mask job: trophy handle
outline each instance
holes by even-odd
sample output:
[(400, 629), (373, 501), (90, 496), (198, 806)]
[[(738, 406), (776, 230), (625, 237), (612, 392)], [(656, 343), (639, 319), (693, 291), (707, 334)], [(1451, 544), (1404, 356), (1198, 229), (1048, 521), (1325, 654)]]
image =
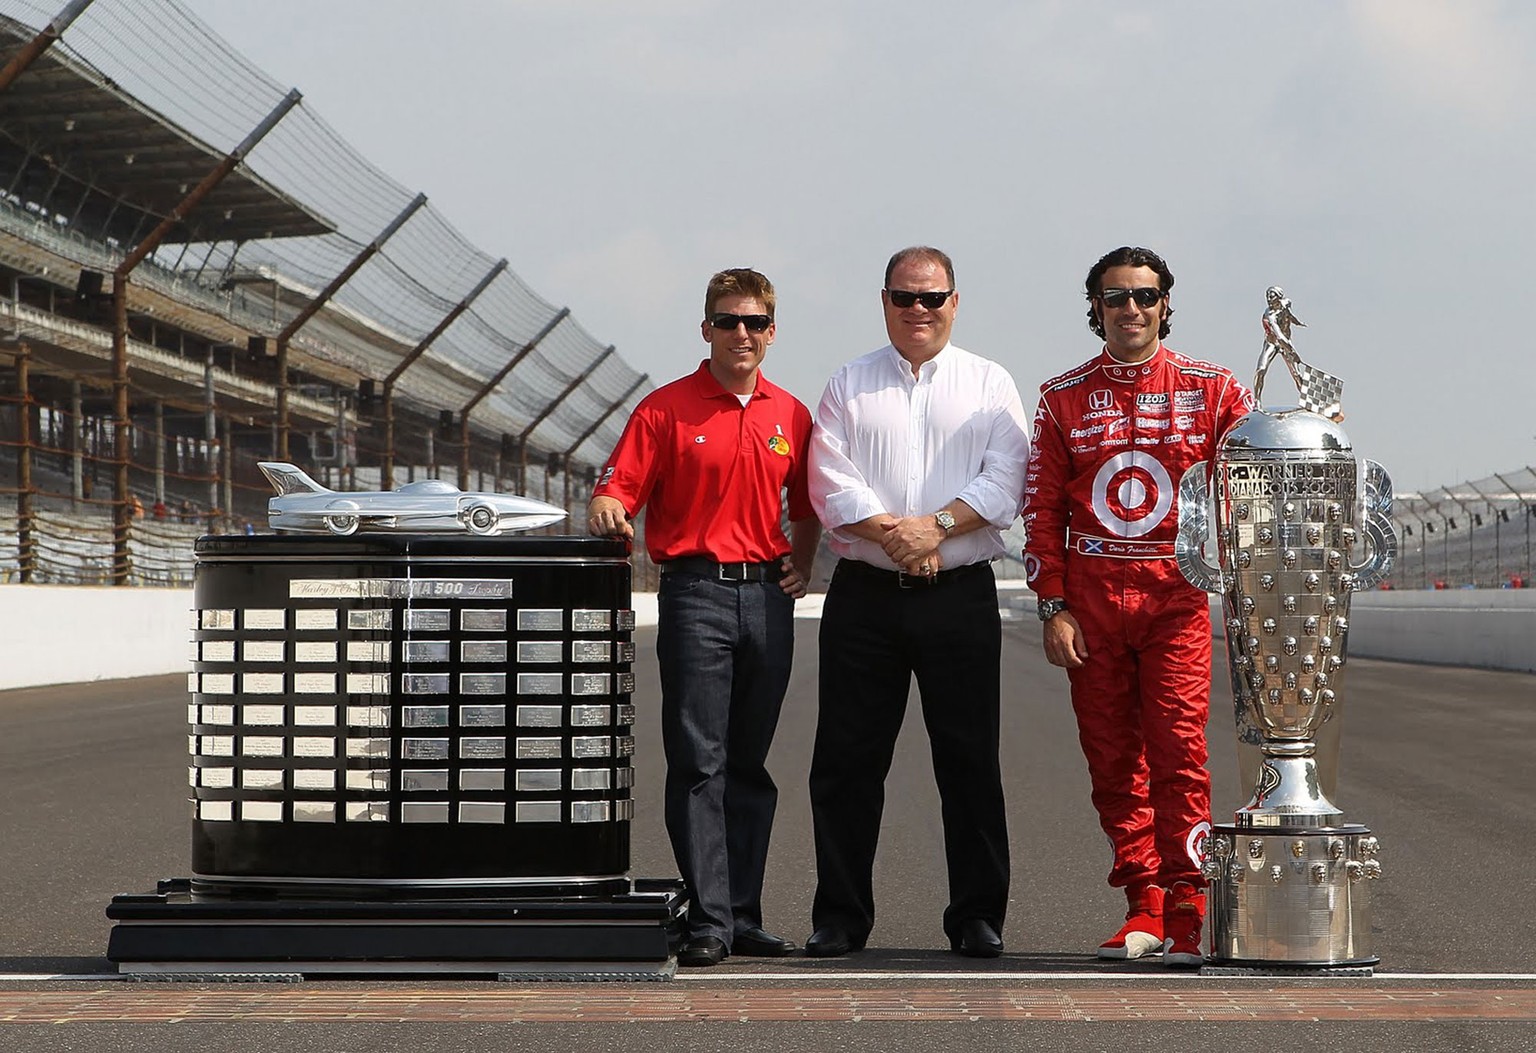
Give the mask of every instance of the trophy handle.
[(1190, 466), (1181, 477), (1179, 495), (1178, 524), (1175, 546), (1177, 564), (1184, 577), (1197, 588), (1209, 593), (1226, 593), (1229, 582), (1219, 568), (1209, 563), (1204, 550), (1210, 534), (1209, 486), (1207, 473), (1209, 465), (1202, 462)]
[(1397, 556), (1398, 538), (1392, 521), (1393, 493), (1391, 480), (1385, 468), (1375, 460), (1362, 459), (1364, 529), (1368, 542), (1369, 555), (1363, 564), (1350, 566), (1354, 578), (1352, 588), (1356, 591), (1372, 589), (1390, 574)]

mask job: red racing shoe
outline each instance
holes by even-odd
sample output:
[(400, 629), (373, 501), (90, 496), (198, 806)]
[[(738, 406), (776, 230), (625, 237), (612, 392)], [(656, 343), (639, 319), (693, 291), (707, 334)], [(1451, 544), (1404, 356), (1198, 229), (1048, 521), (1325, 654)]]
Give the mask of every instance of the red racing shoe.
[(1205, 892), (1186, 882), (1177, 882), (1168, 891), (1164, 900), (1163, 926), (1164, 936), (1163, 960), (1166, 966), (1177, 968), (1200, 967), (1203, 963), (1202, 936), (1206, 902)]
[(1125, 925), (1111, 938), (1099, 946), (1096, 953), (1098, 958), (1116, 960), (1137, 959), (1145, 955), (1159, 952), (1164, 944), (1164, 890), (1153, 882), (1140, 885), (1127, 887), (1125, 891), (1129, 907)]

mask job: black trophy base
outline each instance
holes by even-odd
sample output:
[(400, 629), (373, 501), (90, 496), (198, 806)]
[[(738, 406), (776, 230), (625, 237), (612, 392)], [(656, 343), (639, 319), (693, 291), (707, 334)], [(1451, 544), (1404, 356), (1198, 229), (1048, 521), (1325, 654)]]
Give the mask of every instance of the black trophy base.
[(308, 977), (430, 974), (518, 981), (635, 981), (671, 979), (677, 969), (673, 949), (681, 938), (685, 903), (681, 881), (636, 879), (627, 892), (584, 898), (375, 901), (214, 897), (195, 895), (187, 878), (161, 881), (155, 893), (117, 895), (105, 911), (113, 923), (106, 956), (130, 979), (198, 981), (296, 980)]

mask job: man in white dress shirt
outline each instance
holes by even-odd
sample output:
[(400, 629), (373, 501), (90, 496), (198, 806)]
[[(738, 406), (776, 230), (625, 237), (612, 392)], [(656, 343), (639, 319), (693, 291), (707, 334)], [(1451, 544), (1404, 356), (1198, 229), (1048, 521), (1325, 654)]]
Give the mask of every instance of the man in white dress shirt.
[(811, 500), (839, 560), (828, 590), (820, 630), (819, 719), (810, 777), (818, 878), (808, 955), (837, 956), (863, 949), (875, 920), (872, 874), (888, 773), (913, 674), (917, 679), (942, 808), (950, 894), (942, 925), (953, 951), (972, 957), (998, 956), (1009, 885), (1008, 841), (998, 758), (1001, 630), (991, 561), (1005, 552), (1001, 534), (1020, 513), (1029, 431), (1016, 385), (1004, 368), (949, 343), (959, 301), (950, 257), (932, 247), (913, 247), (891, 257), (881, 296), (890, 344), (844, 365), (829, 381), (816, 414), (809, 459)]

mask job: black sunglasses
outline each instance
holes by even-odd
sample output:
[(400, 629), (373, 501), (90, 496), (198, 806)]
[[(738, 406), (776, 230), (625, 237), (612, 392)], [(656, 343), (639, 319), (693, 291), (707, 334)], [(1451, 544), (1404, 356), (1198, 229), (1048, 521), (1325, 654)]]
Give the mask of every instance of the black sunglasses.
[(915, 303), (919, 303), (928, 310), (937, 310), (945, 304), (955, 290), (917, 292), (905, 290), (888, 289), (885, 290), (892, 304), (901, 309), (911, 308)]
[(727, 313), (718, 313), (711, 316), (708, 320), (710, 325), (719, 330), (732, 331), (736, 329), (738, 325), (744, 325), (749, 332), (764, 332), (772, 325), (773, 321), (772, 317), (766, 314), (757, 314), (743, 315)]
[(1162, 298), (1163, 292), (1155, 287), (1120, 288), (1111, 287), (1101, 290), (1098, 297), (1105, 306), (1113, 309), (1123, 307), (1129, 299), (1133, 299), (1139, 308), (1150, 308)]

